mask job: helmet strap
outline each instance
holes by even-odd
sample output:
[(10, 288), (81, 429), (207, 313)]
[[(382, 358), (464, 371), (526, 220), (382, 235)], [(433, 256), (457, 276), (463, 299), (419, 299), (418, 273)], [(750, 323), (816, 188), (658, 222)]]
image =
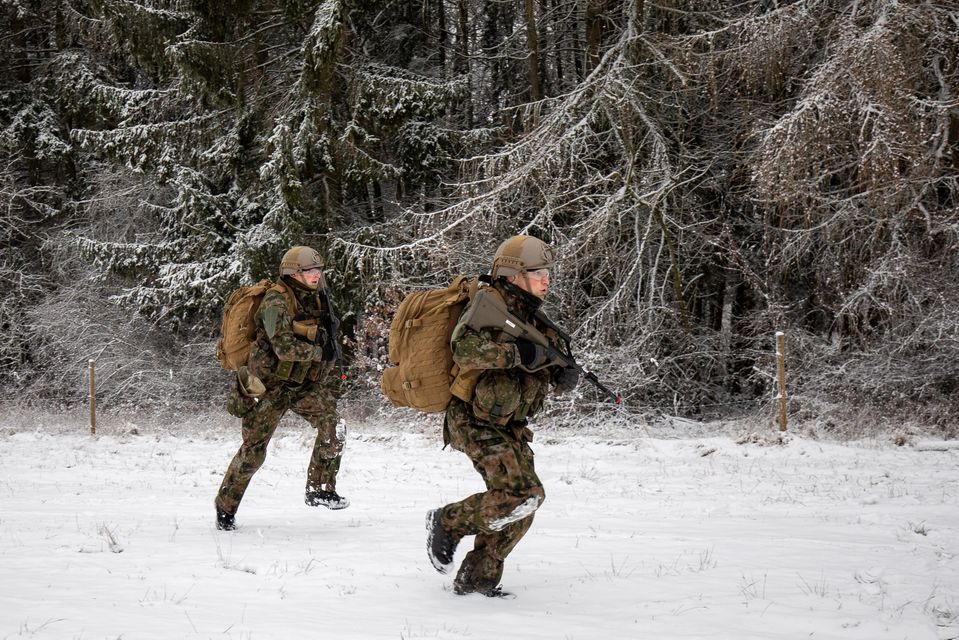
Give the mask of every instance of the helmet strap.
[(296, 274), (288, 274), (282, 277), (288, 284), (296, 289), (308, 292), (315, 292), (315, 289), (311, 288), (307, 284), (296, 277)]
[(511, 276), (502, 276), (506, 281), (518, 289), (524, 290), (516, 284), (514, 280), (521, 277), (526, 286), (524, 291), (531, 294), (533, 293), (531, 283), (528, 277), (528, 271), (524, 269)]
[(521, 271), (522, 277), (526, 285), (526, 291), (532, 294), (533, 290), (530, 281), (528, 277), (528, 271), (525, 269)]

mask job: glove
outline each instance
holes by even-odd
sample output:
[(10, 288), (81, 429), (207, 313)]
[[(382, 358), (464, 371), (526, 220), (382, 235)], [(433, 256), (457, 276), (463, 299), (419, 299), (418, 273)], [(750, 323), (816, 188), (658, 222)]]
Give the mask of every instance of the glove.
[(302, 338), (309, 342), (316, 344), (322, 344), (326, 339), (326, 330), (314, 324), (309, 324), (299, 321), (294, 320), (292, 324), (294, 335)]
[(554, 377), (554, 384), (556, 392), (561, 394), (569, 392), (575, 389), (578, 384), (580, 376), (579, 370), (571, 367), (567, 367), (560, 370)]
[(522, 339), (518, 339), (515, 343), (517, 354), (522, 368), (528, 371), (535, 371), (544, 367), (551, 360), (548, 350), (544, 347), (538, 344)]

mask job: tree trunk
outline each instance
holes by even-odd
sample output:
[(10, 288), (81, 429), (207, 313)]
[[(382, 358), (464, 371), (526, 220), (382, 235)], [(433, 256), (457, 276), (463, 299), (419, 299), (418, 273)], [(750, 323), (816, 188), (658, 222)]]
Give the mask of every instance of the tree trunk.
[(473, 125), (473, 106), (471, 69), (470, 58), (468, 11), (467, 0), (457, 0), (458, 14), (457, 53), (454, 65), (454, 71), (467, 77), (468, 88), (465, 100), (465, 108), (466, 128), (470, 129)]
[(557, 9), (559, 0), (552, 0), (550, 6), (553, 11), (555, 16), (553, 41), (551, 46), (554, 84), (553, 90), (557, 92), (561, 92), (564, 85), (564, 60), (563, 51), (565, 47), (565, 37), (567, 21), (562, 19), (562, 16)]
[(438, 32), (438, 41), (439, 63), (442, 68), (446, 71), (447, 60), (448, 32), (446, 22), (445, 0), (434, 0), (436, 7), (436, 20)]
[(732, 381), (731, 377), (730, 368), (732, 357), (733, 315), (733, 309), (738, 283), (738, 279), (735, 274), (729, 273), (726, 278), (723, 296), (720, 326), (720, 339), (721, 365), (723, 380), (723, 386), (728, 389)]
[(605, 14), (608, 0), (587, 0), (585, 16), (586, 38), (586, 73), (590, 72), (598, 65), (601, 55), (601, 48), (604, 31)]
[(539, 6), (540, 16), (538, 23), (538, 72), (541, 79), (542, 93), (545, 96), (553, 95), (551, 88), (551, 75), (549, 72), (549, 57), (548, 52), (550, 48), (551, 34), (555, 40), (555, 26), (551, 28), (549, 17), (550, 17), (550, 4), (549, 0), (537, 0)]
[(543, 96), (540, 72), (539, 40), (536, 22), (536, 0), (525, 0), (525, 17), (527, 36), (527, 73), (530, 90), (530, 99), (534, 102), (541, 100)]

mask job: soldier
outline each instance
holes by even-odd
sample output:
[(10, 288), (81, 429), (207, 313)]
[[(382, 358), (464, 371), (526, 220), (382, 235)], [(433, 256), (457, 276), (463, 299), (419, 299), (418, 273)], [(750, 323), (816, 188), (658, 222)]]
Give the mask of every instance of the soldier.
[(282, 416), (289, 410), (306, 419), (317, 431), (308, 470), (305, 497), (306, 505), (340, 509), (346, 508), (350, 502), (335, 491), (343, 444), (342, 434), (337, 432), (338, 420), (330, 373), (339, 355), (337, 321), (330, 305), (323, 271), (324, 263), (319, 253), (309, 247), (297, 246), (286, 252), (280, 262), (280, 281), (266, 292), (255, 315), (256, 337), (245, 367), (241, 367), (227, 403), (227, 411), (242, 419), (242, 444), (230, 464), (215, 499), (217, 529), (229, 531), (235, 529), (235, 514), (252, 477), (265, 460), (268, 444)]
[[(465, 309), (452, 334), (451, 345), (459, 372), (445, 416), (444, 443), (466, 454), (484, 480), (487, 490), (427, 513), (427, 549), (432, 564), (441, 574), (451, 571), (456, 547), (463, 537), (475, 534), (474, 547), (465, 557), (454, 580), (453, 589), (459, 595), (478, 593), (491, 597), (509, 596), (499, 585), (506, 557), (532, 525), (534, 513), (546, 498), (543, 486), (535, 472), (533, 453), (529, 445), (533, 435), (526, 423), (541, 407), (551, 384), (560, 393), (574, 389), (579, 379), (578, 370), (553, 364), (545, 347), (509, 335), (476, 319), (471, 311), (480, 305), (472, 304)], [(477, 295), (500, 295), (511, 314), (539, 329), (555, 345), (556, 335), (533, 318), (546, 296), (550, 285), (549, 270), (555, 262), (552, 248), (535, 237), (519, 235), (502, 242), (495, 254), (491, 271), (491, 285)]]

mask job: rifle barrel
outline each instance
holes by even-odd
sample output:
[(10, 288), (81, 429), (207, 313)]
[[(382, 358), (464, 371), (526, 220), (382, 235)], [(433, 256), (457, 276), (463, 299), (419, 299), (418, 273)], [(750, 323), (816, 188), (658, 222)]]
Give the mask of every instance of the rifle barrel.
[(585, 377), (599, 389), (609, 396), (613, 400), (616, 405), (621, 404), (622, 400), (621, 396), (607, 387), (599, 380), (595, 374), (580, 367), (580, 370), (585, 373)]

